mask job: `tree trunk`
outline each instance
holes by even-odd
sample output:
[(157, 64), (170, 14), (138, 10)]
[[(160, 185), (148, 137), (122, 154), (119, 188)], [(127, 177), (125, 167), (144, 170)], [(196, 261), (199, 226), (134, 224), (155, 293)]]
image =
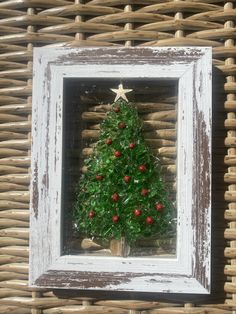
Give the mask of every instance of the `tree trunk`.
[(112, 239), (110, 242), (110, 249), (113, 256), (117, 256), (126, 257), (129, 255), (130, 251), (130, 247), (127, 242), (125, 237), (122, 237), (122, 238), (118, 240), (116, 239)]

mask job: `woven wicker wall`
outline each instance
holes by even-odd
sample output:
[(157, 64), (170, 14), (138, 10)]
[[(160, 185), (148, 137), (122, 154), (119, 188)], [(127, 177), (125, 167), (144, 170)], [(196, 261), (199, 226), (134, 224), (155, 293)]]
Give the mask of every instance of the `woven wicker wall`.
[[(235, 22), (236, 16), (235, 1), (224, 2), (219, 0), (186, 1), (140, 0), (94, 0), (90, 1), (76, 0), (1, 0), (0, 6), (0, 211), (0, 313), (42, 313), (49, 314), (54, 313), (137, 314), (217, 313), (227, 314), (236, 308), (236, 115), (236, 84), (235, 80), (236, 70), (235, 60), (236, 52), (234, 41), (236, 34)], [(208, 297), (194, 296), (181, 296), (135, 295), (104, 293), (95, 296), (77, 292), (69, 295), (57, 294), (51, 291), (33, 291), (27, 287), (28, 266), (30, 151), (31, 107), (32, 47), (62, 44), (77, 46), (122, 45), (129, 46), (213, 46), (214, 72), (213, 175), (213, 293)]]

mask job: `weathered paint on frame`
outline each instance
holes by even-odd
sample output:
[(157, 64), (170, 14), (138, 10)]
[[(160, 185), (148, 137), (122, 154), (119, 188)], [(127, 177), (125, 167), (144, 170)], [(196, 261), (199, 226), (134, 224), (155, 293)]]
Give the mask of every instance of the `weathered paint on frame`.
[[(171, 47), (153, 48), (36, 48), (34, 55), (33, 108), (33, 127), (31, 200), (30, 271), (30, 285), (36, 287), (49, 287), (67, 289), (79, 289), (128, 291), (184, 293), (210, 293), (210, 258), (211, 192), (211, 48), (198, 47), (178, 48)], [(68, 77), (103, 77), (138, 78), (179, 79), (178, 112), (177, 184), (178, 196), (177, 201), (178, 217), (177, 258), (163, 259), (74, 256), (61, 254), (61, 185), (63, 102), (63, 79)]]

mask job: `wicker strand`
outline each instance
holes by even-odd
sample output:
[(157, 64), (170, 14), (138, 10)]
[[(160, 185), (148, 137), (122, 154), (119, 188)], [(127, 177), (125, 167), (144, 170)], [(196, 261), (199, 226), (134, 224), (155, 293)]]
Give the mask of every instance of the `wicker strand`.
[[(84, 38), (84, 34), (82, 33), (76, 33), (75, 38), (75, 40), (82, 41)], [(76, 15), (75, 20), (75, 22), (83, 22), (83, 19), (81, 15)], [(82, 4), (82, 0), (75, 0), (75, 5), (77, 5)]]
[[(2, 210), (0, 222), (1, 228), (1, 254), (0, 258), (1, 270), (0, 274), (1, 280), (1, 298), (30, 296), (29, 292), (22, 292), (22, 286), (17, 285), (9, 287), (6, 284), (17, 278), (27, 284), (28, 270), (28, 223), (29, 217), (27, 201), (26, 202), (29, 183), (29, 175), (27, 175), (27, 170), (30, 158), (26, 158), (27, 142), (23, 143), (17, 142), (19, 140), (27, 141), (27, 129), (24, 127), (26, 115), (30, 112), (30, 109), (26, 109), (24, 96), (31, 90), (31, 84), (27, 85), (24, 78), (30, 75), (31, 62), (26, 66), (25, 61), (32, 61), (32, 56), (28, 55), (24, 46), (11, 45), (3, 44), (1, 50), (1, 77), (3, 80), (1, 84), (1, 110), (2, 118), (0, 122), (1, 135), (0, 139), (1, 151), (1, 156), (0, 163), (2, 168), (1, 171), (0, 182), (2, 196), (1, 197)], [(2, 305), (0, 311), (3, 313), (10, 311), (20, 313), (30, 313), (26, 308), (16, 308), (10, 304), (6, 305), (4, 310)], [(15, 16), (19, 17), (25, 14), (24, 10), (20, 11), (4, 9), (0, 9), (3, 13), (13, 12), (9, 15), (13, 21)], [(4, 28), (4, 35), (0, 38), (4, 41), (12, 31), (12, 24)], [(20, 36), (25, 32), (24, 26), (16, 25)], [(22, 126), (19, 129), (13, 124), (22, 122)], [(8, 88), (12, 86), (22, 87), (22, 90), (18, 89)], [(4, 122), (10, 123), (9, 126), (12, 130), (7, 130), (7, 126)], [(19, 97), (14, 97), (11, 92), (19, 95)], [(12, 142), (12, 147), (8, 141)], [(17, 155), (22, 157), (18, 159)], [(0, 7), (4, 6), (3, 2)], [(21, 148), (25, 145), (25, 149)], [(16, 204), (16, 209), (13, 208)], [(9, 201), (11, 197), (12, 201)]]
[[(183, 30), (179, 29), (180, 30), (176, 30), (175, 35), (176, 38), (184, 37), (184, 33)], [(174, 17), (175, 20), (182, 20), (183, 18), (183, 13), (181, 12), (177, 12)], [(177, 1), (181, 1), (179, 0), (174, 0)]]
[[(228, 58), (224, 61), (226, 65), (232, 65), (235, 63), (233, 58)], [(228, 47), (234, 46), (234, 41), (230, 39), (225, 41), (225, 46)], [(227, 96), (227, 101), (234, 101), (235, 99), (235, 94), (228, 93)], [(228, 2), (227, 4), (226, 2), (224, 9), (225, 11), (230, 10), (232, 9), (233, 5), (232, 3)], [(236, 117), (234, 112), (230, 112), (226, 115), (228, 119), (234, 120)], [(230, 130), (227, 135), (228, 139), (235, 137), (235, 133), (236, 134), (234, 130)], [(229, 186), (229, 191), (231, 194), (234, 193), (235, 189), (236, 189), (236, 185), (232, 184), (230, 185)], [(234, 24), (233, 23), (232, 21), (227, 21), (225, 24), (225, 28), (232, 28)], [(236, 79), (232, 76), (230, 76), (225, 79), (227, 79), (227, 83), (234, 83)], [(231, 147), (228, 151), (228, 155), (235, 155), (236, 151), (236, 149)], [(232, 171), (235, 172), (235, 168), (231, 167), (228, 170), (230, 174)], [(234, 205), (231, 203), (229, 203), (229, 209), (234, 209)], [(233, 202), (231, 201), (233, 201), (232, 197), (228, 198), (226, 193), (226, 200)], [(230, 242), (230, 247), (234, 248), (234, 242)], [(235, 263), (233, 259), (231, 259), (231, 265), (234, 265)], [(232, 282), (234, 282), (236, 277), (232, 277)], [(232, 294), (232, 297), (235, 301), (235, 294)], [(227, 285), (226, 287), (226, 292), (227, 290)], [(227, 145), (227, 140), (226, 143)]]
[[(124, 30), (127, 31), (132, 30), (133, 28), (133, 27), (132, 23), (126, 23), (124, 27)], [(124, 12), (132, 12), (132, 6), (130, 5), (126, 5), (124, 9)], [(132, 45), (132, 41), (128, 40), (126, 41), (125, 42), (125, 46), (127, 47), (131, 47)]]

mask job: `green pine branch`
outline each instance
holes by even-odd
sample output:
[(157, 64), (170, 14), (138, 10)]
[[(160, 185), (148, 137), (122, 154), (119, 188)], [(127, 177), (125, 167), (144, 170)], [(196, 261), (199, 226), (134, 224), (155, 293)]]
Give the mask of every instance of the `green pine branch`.
[(141, 237), (149, 237), (154, 235), (163, 236), (167, 235), (175, 229), (173, 218), (174, 209), (172, 204), (168, 198), (168, 194), (161, 176), (160, 167), (156, 159), (152, 154), (143, 137), (142, 132), (142, 122), (138, 116), (137, 110), (124, 100), (119, 100), (113, 104), (112, 109), (101, 124), (100, 138), (91, 157), (85, 160), (85, 164), (88, 170), (81, 178), (78, 184), (77, 189), (76, 200), (73, 213), (74, 221), (78, 232), (83, 233), (89, 236), (98, 236), (105, 239), (126, 237), (129, 242), (133, 242)]

